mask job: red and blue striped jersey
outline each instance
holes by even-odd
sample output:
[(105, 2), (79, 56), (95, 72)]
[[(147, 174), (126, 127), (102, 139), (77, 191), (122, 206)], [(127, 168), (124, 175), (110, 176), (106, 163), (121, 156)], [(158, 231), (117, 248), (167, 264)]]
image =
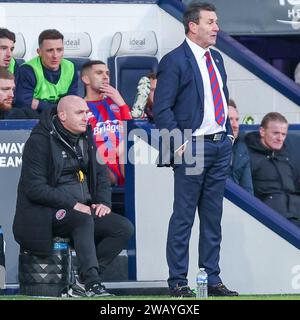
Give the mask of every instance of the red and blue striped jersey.
[(132, 119), (128, 105), (117, 106), (111, 98), (106, 97), (104, 100), (87, 101), (87, 105), (91, 111), (88, 116), (88, 121), (92, 127), (94, 139), (97, 147), (97, 159), (107, 164), (109, 168), (115, 176), (119, 186), (123, 186), (125, 181), (124, 178), (124, 161), (123, 157), (124, 137), (124, 124), (122, 120), (128, 120)]

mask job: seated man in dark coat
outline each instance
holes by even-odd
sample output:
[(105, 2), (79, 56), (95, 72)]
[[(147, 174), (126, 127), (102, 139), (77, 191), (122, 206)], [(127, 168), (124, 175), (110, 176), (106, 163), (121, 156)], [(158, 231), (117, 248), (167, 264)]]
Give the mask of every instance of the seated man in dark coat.
[(16, 212), (13, 228), (15, 238), (22, 248), (34, 254), (41, 255), (49, 255), (52, 251), (52, 238), (56, 236), (71, 238), (78, 258), (80, 279), (84, 282), (87, 296), (105, 296), (109, 294), (101, 283), (101, 275), (107, 266), (120, 252), (126, 245), (133, 232), (132, 224), (125, 218), (111, 212), (111, 190), (106, 166), (96, 163), (96, 152), (93, 142), (93, 138), (87, 127), (87, 114), (89, 110), (86, 103), (82, 98), (75, 96), (66, 96), (60, 100), (56, 112), (55, 108), (45, 111), (40, 121), (33, 130), (24, 148), (22, 169), (18, 189)]
[(247, 147), (244, 142), (240, 139), (239, 134), (239, 113), (236, 106), (235, 102), (231, 99), (229, 99), (228, 106), (228, 114), (234, 137), (235, 138), (233, 146), (232, 155), (230, 178), (236, 183), (253, 195), (253, 186), (251, 172), (250, 163), (250, 159)]
[(293, 160), (293, 155), (285, 144), (288, 128), (288, 123), (285, 117), (279, 113), (275, 112), (269, 112), (262, 120), (259, 132), (251, 132), (245, 137), (245, 141), (249, 149), (254, 190), (254, 194), (273, 209), (277, 211), (299, 227), (300, 225), (300, 194), (299, 175)]

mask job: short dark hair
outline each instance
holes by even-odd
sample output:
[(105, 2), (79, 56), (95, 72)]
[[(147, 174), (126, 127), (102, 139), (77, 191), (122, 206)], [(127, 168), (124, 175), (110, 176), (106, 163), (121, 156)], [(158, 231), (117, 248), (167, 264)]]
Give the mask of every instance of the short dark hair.
[(152, 72), (150, 73), (146, 76), (150, 79), (156, 80), (157, 78), (157, 77), (156, 73)]
[(0, 79), (10, 80), (14, 80), (15, 78), (13, 74), (9, 71), (8, 70), (6, 67), (1, 67), (0, 65)]
[(103, 61), (99, 60), (91, 60), (87, 62), (82, 65), (80, 72), (80, 76), (82, 77), (87, 70), (92, 69), (90, 68), (94, 65), (106, 65)]
[(5, 28), (0, 28), (0, 39), (8, 39), (14, 42), (14, 44), (16, 40), (15, 33), (14, 33), (9, 30)]
[(263, 118), (261, 122), (261, 128), (262, 126), (265, 130), (267, 128), (269, 123), (274, 121), (278, 121), (279, 122), (288, 124), (288, 122), (286, 118), (281, 114), (277, 112), (268, 112)]
[(64, 38), (64, 37), (62, 33), (55, 29), (49, 29), (42, 31), (39, 36), (38, 41), (39, 47), (41, 47), (44, 40), (54, 40), (61, 39), (63, 42)]
[(189, 31), (189, 22), (199, 23), (200, 13), (202, 11), (207, 11), (216, 12), (216, 9), (214, 5), (209, 3), (203, 2), (192, 2), (187, 8), (183, 16), (183, 24), (185, 29), (185, 33), (186, 35)]
[(237, 110), (237, 107), (235, 101), (233, 99), (229, 99), (228, 102), (228, 106), (231, 106)]

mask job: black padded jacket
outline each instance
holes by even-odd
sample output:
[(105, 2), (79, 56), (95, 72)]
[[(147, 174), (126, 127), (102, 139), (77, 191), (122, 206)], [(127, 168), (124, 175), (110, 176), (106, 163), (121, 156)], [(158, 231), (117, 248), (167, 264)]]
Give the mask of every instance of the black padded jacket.
[[(52, 251), (52, 218), (54, 209), (72, 209), (78, 200), (73, 193), (61, 192), (59, 185), (59, 181), (63, 171), (66, 152), (69, 152), (68, 147), (62, 142), (60, 137), (53, 129), (53, 118), (56, 113), (56, 108), (45, 111), (41, 119), (32, 131), (30, 136), (25, 145), (22, 160), (22, 168), (18, 188), (16, 211), (13, 226), (14, 237), (23, 249), (38, 255), (49, 255)], [(83, 138), (87, 146), (88, 160), (88, 167), (86, 175), (88, 189), (92, 203), (101, 203), (111, 208), (111, 188), (107, 171), (107, 167), (96, 162), (96, 149), (89, 128)]]
[(300, 219), (300, 191), (299, 176), (297, 171), (290, 151), (285, 143), (281, 150), (276, 151), (266, 148), (260, 141), (260, 137), (258, 132), (252, 132), (246, 135), (245, 140), (248, 147), (251, 161), (251, 168), (254, 191), (255, 195), (272, 208), (280, 213), (287, 218), (293, 218)]

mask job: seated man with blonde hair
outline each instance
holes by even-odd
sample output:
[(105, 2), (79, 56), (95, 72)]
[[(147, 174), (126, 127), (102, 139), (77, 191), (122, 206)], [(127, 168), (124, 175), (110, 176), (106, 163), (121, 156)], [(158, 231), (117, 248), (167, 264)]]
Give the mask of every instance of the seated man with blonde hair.
[(277, 112), (270, 112), (263, 117), (259, 132), (251, 132), (245, 137), (245, 141), (248, 147), (251, 160), (252, 179), (253, 179), (254, 194), (273, 209), (281, 214), (296, 225), (300, 227), (300, 178), (297, 166), (299, 165), (293, 158), (293, 154), (285, 142), (288, 130), (288, 121), (283, 115)]

